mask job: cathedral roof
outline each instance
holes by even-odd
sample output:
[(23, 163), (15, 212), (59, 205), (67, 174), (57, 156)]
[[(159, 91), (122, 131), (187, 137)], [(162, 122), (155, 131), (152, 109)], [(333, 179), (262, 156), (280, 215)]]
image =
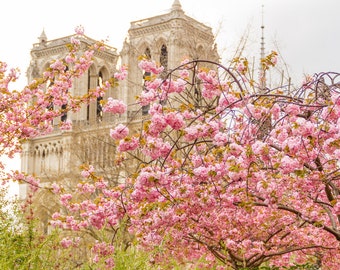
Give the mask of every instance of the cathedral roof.
[(175, 19), (180, 19), (185, 21), (189, 24), (194, 25), (202, 30), (202, 31), (207, 32), (211, 31), (211, 28), (204, 24), (186, 15), (182, 8), (181, 4), (179, 0), (174, 0), (174, 1), (171, 8), (167, 13), (135, 21), (131, 21), (131, 26), (129, 32), (144, 28), (152, 27), (152, 26), (166, 23)]

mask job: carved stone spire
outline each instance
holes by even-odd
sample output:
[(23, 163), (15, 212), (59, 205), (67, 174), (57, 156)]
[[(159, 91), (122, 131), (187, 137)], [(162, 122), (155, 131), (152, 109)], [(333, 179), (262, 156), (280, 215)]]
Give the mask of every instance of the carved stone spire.
[(184, 14), (184, 10), (183, 12), (182, 7), (179, 0), (174, 0), (171, 10), (171, 13), (173, 17), (177, 17), (178, 18), (183, 16)]
[(179, 0), (174, 0), (173, 5), (172, 3), (172, 8), (173, 12), (175, 10), (182, 10), (182, 7)]
[(39, 38), (38, 38), (40, 43), (45, 43), (47, 41), (47, 37), (45, 33), (44, 28), (43, 30)]

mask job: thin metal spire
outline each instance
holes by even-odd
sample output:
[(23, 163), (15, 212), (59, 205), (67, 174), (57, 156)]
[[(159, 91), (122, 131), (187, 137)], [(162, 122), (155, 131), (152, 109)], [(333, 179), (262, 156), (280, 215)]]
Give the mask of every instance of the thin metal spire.
[(261, 59), (264, 59), (265, 55), (265, 49), (264, 34), (264, 5), (262, 5), (262, 17), (261, 32)]
[(264, 5), (262, 5), (262, 9), (261, 13), (262, 18), (261, 29), (261, 40), (260, 59), (260, 91), (263, 92), (265, 91), (266, 85), (266, 72), (262, 63), (262, 62), (265, 57), (265, 50), (264, 31), (264, 27), (265, 29), (264, 22)]

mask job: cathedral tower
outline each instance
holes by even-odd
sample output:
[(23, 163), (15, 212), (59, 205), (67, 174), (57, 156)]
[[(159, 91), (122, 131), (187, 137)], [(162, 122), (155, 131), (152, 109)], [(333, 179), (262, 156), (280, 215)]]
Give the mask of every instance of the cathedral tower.
[(127, 65), (129, 70), (129, 78), (121, 89), (120, 96), (127, 104), (133, 104), (135, 101), (135, 97), (141, 93), (143, 77), (142, 71), (138, 67), (138, 57), (143, 55), (160, 64), (165, 68), (165, 72), (179, 66), (182, 61), (186, 59), (199, 59), (210, 60), (218, 62), (219, 58), (214, 36), (211, 28), (186, 15), (181, 6), (179, 0), (175, 0), (171, 8), (168, 13), (132, 22), (128, 31), (128, 35), (124, 43), (121, 53), (121, 63)]
[[(78, 153), (74, 152), (71, 146), (79, 144), (80, 134), (87, 133), (91, 130), (95, 129), (99, 126), (104, 127), (110, 124), (112, 116), (103, 113), (99, 101), (84, 106), (76, 113), (68, 113), (53, 121), (54, 130), (50, 134), (32, 139), (23, 145), (23, 149), (21, 157), (21, 170), (27, 173), (36, 175), (42, 179), (55, 181), (55, 179), (64, 177), (73, 171), (74, 167), (80, 166), (81, 160), (77, 157)], [(73, 86), (69, 91), (74, 95), (84, 95), (91, 89), (95, 88), (101, 81), (106, 80), (113, 76), (118, 58), (118, 54), (115, 48), (107, 46), (105, 51), (95, 53), (92, 65), (85, 75), (75, 81)], [(61, 38), (53, 40), (48, 40), (44, 31), (39, 38), (39, 42), (33, 45), (31, 52), (31, 62), (27, 72), (28, 81), (30, 82), (39, 77), (54, 60), (64, 58), (68, 52), (66, 45), (70, 43), (71, 36)], [(72, 121), (74, 127), (72, 131), (61, 131), (58, 127), (61, 121), (68, 121)], [(88, 46), (94, 44), (95, 41), (85, 36), (80, 38), (82, 48), (85, 50)], [(20, 185), (20, 196), (25, 198), (26, 190), (26, 185)]]
[[(118, 62), (128, 67), (128, 78), (121, 83), (117, 89), (110, 89), (105, 98), (110, 97), (119, 98), (129, 105), (127, 113), (119, 118), (103, 113), (99, 100), (88, 105), (84, 105), (78, 113), (69, 113), (53, 121), (55, 129), (52, 133), (32, 139), (23, 145), (23, 149), (21, 157), (21, 168), (23, 172), (36, 175), (42, 180), (42, 185), (50, 186), (52, 182), (62, 183), (71, 187), (79, 180), (80, 164), (89, 163), (112, 184), (116, 183), (125, 175), (121, 168), (118, 174), (113, 161), (115, 149), (114, 143), (109, 136), (109, 130), (118, 123), (127, 123), (131, 115), (141, 114), (135, 120), (135, 128), (143, 117), (143, 110), (136, 103), (135, 97), (143, 91), (143, 73), (138, 67), (138, 57), (143, 55), (165, 67), (165, 72), (177, 66), (185, 59), (201, 59), (219, 61), (215, 40), (211, 28), (186, 15), (183, 10), (179, 1), (175, 0), (168, 13), (132, 22), (120, 55), (115, 48), (107, 46), (105, 51), (95, 53), (94, 62), (85, 76), (77, 80), (70, 91), (74, 94), (84, 94), (91, 89), (95, 88), (100, 82), (111, 78), (116, 70)], [(48, 40), (44, 30), (39, 38), (39, 42), (33, 45), (31, 52), (31, 62), (27, 72), (28, 81), (30, 82), (44, 72), (53, 60), (65, 57), (68, 51), (66, 44), (70, 42), (71, 36), (52, 40)], [(54, 212), (51, 198), (47, 193), (41, 192), (37, 196), (41, 206), (41, 220), (45, 221)], [(61, 131), (58, 127), (59, 122), (68, 120), (72, 121), (74, 127), (69, 131)], [(81, 42), (84, 47), (92, 45), (95, 41), (88, 37), (82, 37)], [(27, 193), (27, 186), (23, 183), (20, 187), (20, 195), (23, 199)]]

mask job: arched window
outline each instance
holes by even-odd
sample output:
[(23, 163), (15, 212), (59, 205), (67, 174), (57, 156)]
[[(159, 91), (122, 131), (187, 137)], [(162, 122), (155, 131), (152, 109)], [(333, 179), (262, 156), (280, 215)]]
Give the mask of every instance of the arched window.
[[(54, 109), (53, 97), (51, 96), (50, 95), (49, 100), (50, 101), (47, 107), (45, 108), (49, 111), (53, 111)], [(45, 88), (46, 90), (44, 91), (48, 91), (49, 88), (53, 86), (54, 82), (52, 81), (54, 80), (48, 79), (46, 83)], [(52, 126), (53, 124), (53, 119), (51, 119), (48, 121)]]
[(149, 48), (147, 48), (145, 49), (145, 53), (144, 53), (146, 58), (150, 60), (151, 58), (151, 52)]
[(61, 107), (62, 110), (61, 121), (64, 122), (67, 120), (67, 113), (66, 108), (67, 110), (67, 104), (63, 104)]
[[(67, 120), (67, 102), (63, 104), (62, 103), (61, 110), (62, 110), (61, 121), (64, 122)], [(65, 71), (68, 71), (68, 67), (66, 65)], [(66, 95), (68, 92), (68, 90), (66, 90)]]
[[(103, 97), (99, 96), (98, 98), (97, 96), (96, 111), (96, 120), (98, 121), (102, 121), (103, 115), (103, 110), (101, 100), (102, 102)], [(101, 70), (98, 75), (98, 79), (97, 86), (102, 87), (103, 85), (103, 76)]]
[[(88, 77), (87, 80), (87, 94), (91, 93), (90, 92), (91, 83), (91, 79), (90, 68), (87, 72)], [(88, 102), (87, 107), (86, 115), (86, 119), (89, 123), (90, 117), (90, 105)]]
[[(144, 57), (148, 60), (151, 60), (151, 52), (149, 48), (146, 48), (144, 53)], [(144, 72), (143, 75), (143, 83), (145, 87), (145, 83), (148, 79), (149, 81), (149, 77), (151, 76), (151, 73), (150, 72)]]
[[(144, 72), (143, 77), (143, 90), (146, 91), (148, 90), (145, 87), (146, 81), (150, 80), (151, 73), (149, 72)], [(144, 55), (147, 60), (151, 60), (151, 52), (149, 48), (147, 47), (145, 50)], [(150, 105), (145, 105), (147, 106), (142, 106), (142, 115), (147, 115), (149, 110)]]
[[(168, 66), (168, 53), (166, 45), (163, 44), (161, 48), (160, 55), (160, 63), (164, 68), (163, 72), (160, 75), (160, 76), (164, 80), (167, 74)], [(163, 105), (165, 105), (166, 101), (167, 100), (162, 100), (161, 103)]]
[(164, 70), (162, 74), (161, 75), (161, 76), (165, 76), (166, 73), (168, 68), (168, 51), (166, 45), (163, 44), (161, 48), (160, 55), (160, 63), (162, 67), (163, 65), (164, 69)]

